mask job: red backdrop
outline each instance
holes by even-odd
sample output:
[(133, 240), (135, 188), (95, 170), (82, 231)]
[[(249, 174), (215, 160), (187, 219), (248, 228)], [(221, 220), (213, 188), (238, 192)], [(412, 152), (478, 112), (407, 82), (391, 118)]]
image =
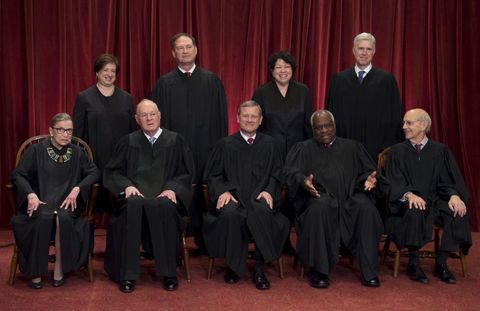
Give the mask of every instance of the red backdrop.
[(329, 77), (336, 72), (352, 65), (351, 41), (358, 32), (372, 32), (378, 41), (374, 64), (394, 73), (398, 81), (405, 109), (422, 107), (429, 111), (433, 120), (432, 138), (445, 142), (453, 151), (464, 173), (471, 195), (472, 225), (479, 229), (480, 149), (474, 136), (480, 132), (479, 86), (474, 77), (480, 72), (480, 43), (476, 29), (480, 15), (480, 0), (324, 0), (158, 0), (86, 0), (80, 1), (60, 0), (16, 1), (0, 0), (0, 131), (3, 137), (0, 166), (0, 225), (7, 224), (11, 214), (4, 187), (13, 168), (16, 149), (29, 136), (47, 132), (48, 122), (55, 113), (63, 111), (71, 113), (77, 93), (95, 82), (92, 65), (99, 53), (110, 52), (119, 57), (121, 68), (116, 84), (132, 93), (136, 102), (149, 95), (157, 78), (174, 67), (168, 42), (172, 35), (181, 31), (192, 33), (197, 39), (199, 51), (197, 63), (219, 75), (226, 88), (230, 120), (230, 133), (237, 129), (235, 114), (238, 105), (253, 94), (254, 88), (268, 79), (266, 65), (268, 54), (281, 49), (290, 50), (299, 63), (295, 78), (311, 87), (315, 108), (323, 107)]

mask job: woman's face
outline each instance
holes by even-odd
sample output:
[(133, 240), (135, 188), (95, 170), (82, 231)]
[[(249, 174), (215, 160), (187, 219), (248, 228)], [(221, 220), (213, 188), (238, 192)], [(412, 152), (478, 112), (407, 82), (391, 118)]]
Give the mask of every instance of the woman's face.
[(67, 145), (71, 142), (73, 131), (73, 122), (70, 120), (64, 120), (66, 121), (61, 121), (57, 122), (53, 128), (51, 126), (49, 129), (50, 134), (52, 138), (52, 144), (59, 149)]
[(278, 85), (288, 85), (289, 82), (292, 76), (293, 72), (292, 68), (290, 64), (285, 62), (283, 59), (278, 59), (276, 62), (274, 67), (272, 71), (272, 75)]
[(100, 70), (96, 73), (98, 83), (99, 83), (103, 86), (109, 87), (114, 85), (114, 83), (116, 79), (116, 65), (112, 63), (108, 63)]

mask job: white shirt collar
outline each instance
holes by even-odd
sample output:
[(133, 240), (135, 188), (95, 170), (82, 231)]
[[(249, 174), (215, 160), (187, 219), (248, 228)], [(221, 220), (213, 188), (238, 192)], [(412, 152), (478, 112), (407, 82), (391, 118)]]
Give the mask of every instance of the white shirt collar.
[[(162, 130), (160, 127), (155, 134), (152, 136), (157, 140), (160, 135), (161, 135), (162, 131)], [(148, 140), (151, 136), (150, 136), (144, 132), (143, 133)]]
[[(419, 144), (421, 145), (421, 149), (423, 149), (427, 143), (428, 142), (428, 138), (426, 135)], [(414, 148), (416, 144), (411, 141), (409, 142), (411, 143)]]
[(253, 136), (248, 136), (245, 134), (240, 130), (240, 133), (244, 140), (248, 143), (248, 139), (251, 138), (253, 138), (255, 141), (256, 136), (256, 132)]
[(371, 63), (366, 67), (367, 68), (361, 69), (356, 65), (355, 65), (354, 69), (356, 73), (357, 77), (360, 71), (364, 71), (365, 72), (364, 77), (365, 77), (372, 68), (373, 67)]
[[(195, 71), (196, 65), (197, 64), (193, 64), (192, 68), (191, 68), (188, 72), (193, 73), (194, 69)], [(177, 68), (183, 73), (187, 72), (186, 71), (187, 70), (185, 70), (180, 67)]]

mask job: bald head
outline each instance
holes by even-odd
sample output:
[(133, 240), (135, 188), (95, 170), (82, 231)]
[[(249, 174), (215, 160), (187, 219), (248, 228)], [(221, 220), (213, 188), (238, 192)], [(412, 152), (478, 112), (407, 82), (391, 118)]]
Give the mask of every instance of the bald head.
[(405, 138), (415, 143), (420, 143), (429, 131), (431, 127), (431, 119), (428, 113), (424, 110), (420, 108), (415, 108), (406, 112), (403, 121), (403, 129), (405, 134)]

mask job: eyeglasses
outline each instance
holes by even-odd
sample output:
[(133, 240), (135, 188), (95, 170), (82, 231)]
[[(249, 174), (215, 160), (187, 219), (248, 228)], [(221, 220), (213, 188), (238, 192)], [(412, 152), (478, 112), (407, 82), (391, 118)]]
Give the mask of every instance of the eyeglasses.
[(153, 118), (157, 116), (158, 114), (158, 112), (152, 112), (150, 113), (143, 113), (139, 115), (138, 116), (143, 119), (147, 119), (148, 117)]
[(63, 134), (67, 133), (67, 135), (72, 135), (73, 133), (73, 129), (71, 128), (65, 129), (67, 128), (53, 128), (57, 134), (63, 135)]

